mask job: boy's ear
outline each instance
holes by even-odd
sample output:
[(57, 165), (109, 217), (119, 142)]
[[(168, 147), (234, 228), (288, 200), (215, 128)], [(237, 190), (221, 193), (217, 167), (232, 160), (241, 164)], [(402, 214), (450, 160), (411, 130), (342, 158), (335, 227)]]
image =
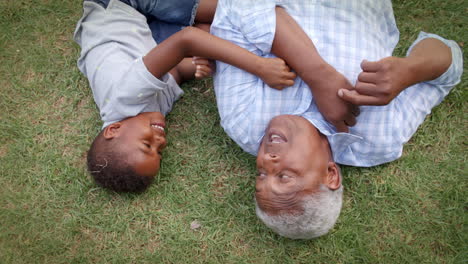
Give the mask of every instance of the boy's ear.
[(105, 139), (112, 139), (119, 135), (121, 126), (122, 125), (121, 122), (117, 122), (109, 125), (104, 129), (103, 135)]
[(326, 184), (329, 189), (334, 190), (338, 189), (341, 185), (341, 179), (340, 170), (338, 166), (335, 162), (329, 161), (328, 163), (327, 176), (327, 180)]

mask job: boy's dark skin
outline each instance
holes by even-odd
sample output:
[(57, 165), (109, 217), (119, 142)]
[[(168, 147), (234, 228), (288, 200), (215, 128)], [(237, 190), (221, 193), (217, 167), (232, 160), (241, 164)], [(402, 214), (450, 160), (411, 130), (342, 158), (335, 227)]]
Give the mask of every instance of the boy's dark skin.
[[(142, 60), (150, 73), (159, 78), (169, 72), (179, 84), (194, 77), (201, 78), (210, 75), (212, 71), (206, 58), (220, 60), (245, 70), (260, 77), (266, 83), (275, 88), (279, 89), (293, 85), (296, 76), (289, 68), (281, 58), (265, 58), (259, 57), (229, 42), (216, 37), (199, 28), (193, 27), (186, 27), (161, 43), (151, 50)], [(152, 179), (159, 171), (161, 158), (161, 153), (167, 144), (165, 130), (165, 117), (159, 112), (146, 112), (109, 125), (98, 135), (95, 141), (112, 146), (119, 146), (113, 149), (124, 154), (126, 161), (139, 177), (148, 177)], [(216, 6), (216, 1), (208, 0), (202, 0), (199, 4), (196, 17), (196, 22), (206, 23), (212, 20)], [(193, 64), (191, 59), (186, 58), (195, 56), (202, 57), (195, 59), (197, 65)], [(104, 164), (96, 166), (104, 169), (108, 166), (107, 162), (99, 161)], [(124, 185), (119, 191), (135, 191), (131, 189), (126, 189)], [(95, 176), (98, 183), (106, 187), (115, 188), (99, 182)], [(201, 28), (207, 28), (202, 24)], [(91, 174), (95, 173), (90, 169)]]

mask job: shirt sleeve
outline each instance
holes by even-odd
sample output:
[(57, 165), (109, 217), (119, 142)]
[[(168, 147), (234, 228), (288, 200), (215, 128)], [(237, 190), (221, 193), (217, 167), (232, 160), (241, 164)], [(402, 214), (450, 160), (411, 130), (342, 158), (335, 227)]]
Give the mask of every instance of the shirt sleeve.
[(400, 131), (394, 131), (394, 133), (399, 135), (398, 141), (402, 143), (406, 143), (416, 131), (419, 126), (424, 120), (427, 115), (431, 113), (432, 109), (439, 104), (460, 81), (463, 70), (463, 59), (461, 50), (455, 41), (445, 39), (437, 35), (421, 32), (416, 40), (409, 49), (407, 54), (409, 54), (414, 46), (421, 41), (427, 38), (435, 38), (443, 42), (451, 49), (452, 57), (452, 62), (448, 69), (440, 76), (433, 80), (416, 84), (406, 89), (397, 96), (392, 102), (394, 115), (395, 119), (400, 120), (400, 125), (394, 128)]
[(407, 52), (407, 57), (412, 50), (414, 46), (423, 40), (429, 38), (433, 38), (437, 39), (441, 41), (445, 44), (451, 49), (452, 57), (452, 63), (445, 73), (433, 80), (426, 82), (427, 83), (435, 86), (436, 89), (440, 89), (442, 93), (446, 94), (456, 85), (460, 82), (463, 69), (463, 58), (461, 49), (458, 45), (454, 40), (448, 40), (441, 37), (435, 34), (428, 33), (424, 32), (420, 32), (418, 37), (410, 47)]
[(414, 134), (425, 119), (431, 112), (434, 107), (438, 105), (460, 80), (463, 69), (462, 68), (463, 63), (461, 51), (456, 42), (442, 38), (436, 35), (421, 32), (418, 38), (411, 46), (408, 52), (408, 55), (414, 46), (425, 38), (435, 38), (440, 40), (450, 47), (452, 52), (452, 63), (449, 67), (446, 72), (439, 77), (431, 81), (419, 83), (409, 87), (400, 93), (390, 104), (383, 106), (362, 106), (360, 115), (356, 126), (349, 129), (352, 133), (362, 136), (364, 140), (356, 144), (352, 144), (349, 148), (343, 151), (336, 161), (342, 164), (367, 167), (373, 166), (392, 161), (399, 158), (402, 154), (404, 145)]
[(179, 99), (183, 92), (170, 74), (166, 74), (160, 79), (153, 76), (147, 69), (143, 62), (143, 58), (138, 58), (131, 62), (124, 65), (125, 69), (120, 71), (121, 73), (120, 78), (112, 83), (112, 90), (111, 97), (106, 100), (101, 108), (101, 117), (104, 122), (104, 127), (110, 124), (132, 116), (136, 116), (140, 113), (157, 111), (166, 114), (170, 111), (174, 102)]
[[(246, 151), (253, 154), (257, 152), (258, 143), (257, 136), (252, 136), (256, 130), (252, 124), (258, 124), (254, 120), (261, 106), (259, 92), (266, 86), (260, 78), (236, 67), (218, 61), (216, 72), (214, 76), (214, 84), (218, 108), (221, 120), (221, 125), (229, 136)], [(229, 41), (259, 56), (267, 57), (272, 56), (270, 52), (275, 33), (276, 22), (275, 9), (275, 1), (257, 0), (245, 0), (239, 1), (219, 0), (215, 16), (210, 30), (212, 34)]]
[(267, 0), (245, 0), (241, 1), (221, 0), (218, 4), (215, 17), (211, 29), (212, 33), (220, 36), (260, 56), (269, 54), (271, 50), (276, 28), (275, 1)]
[(275, 1), (262, 1), (265, 3), (261, 4), (257, 3), (246, 6), (240, 9), (238, 7), (235, 11), (240, 11), (238, 20), (240, 31), (250, 45), (253, 45), (257, 50), (259, 55), (265, 55), (270, 53), (275, 34), (276, 26)]

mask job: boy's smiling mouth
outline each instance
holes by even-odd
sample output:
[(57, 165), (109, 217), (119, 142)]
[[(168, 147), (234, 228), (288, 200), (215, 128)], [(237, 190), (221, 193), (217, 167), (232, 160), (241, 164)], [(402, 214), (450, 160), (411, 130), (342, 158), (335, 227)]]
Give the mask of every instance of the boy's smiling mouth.
[(154, 129), (156, 129), (160, 131), (165, 132), (164, 124), (160, 123), (154, 123), (150, 125), (152, 126), (151, 127)]

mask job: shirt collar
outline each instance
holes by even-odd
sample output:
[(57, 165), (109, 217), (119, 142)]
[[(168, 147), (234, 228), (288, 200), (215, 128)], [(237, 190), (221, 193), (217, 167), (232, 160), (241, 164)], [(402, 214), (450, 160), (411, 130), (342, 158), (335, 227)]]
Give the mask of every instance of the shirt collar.
[(339, 157), (348, 149), (350, 145), (356, 142), (364, 140), (361, 136), (354, 135), (349, 133), (340, 132), (336, 132), (336, 130), (334, 127), (324, 120), (315, 118), (308, 115), (303, 115), (303, 117), (313, 124), (319, 131), (327, 137), (332, 153), (334, 161), (339, 160)]

